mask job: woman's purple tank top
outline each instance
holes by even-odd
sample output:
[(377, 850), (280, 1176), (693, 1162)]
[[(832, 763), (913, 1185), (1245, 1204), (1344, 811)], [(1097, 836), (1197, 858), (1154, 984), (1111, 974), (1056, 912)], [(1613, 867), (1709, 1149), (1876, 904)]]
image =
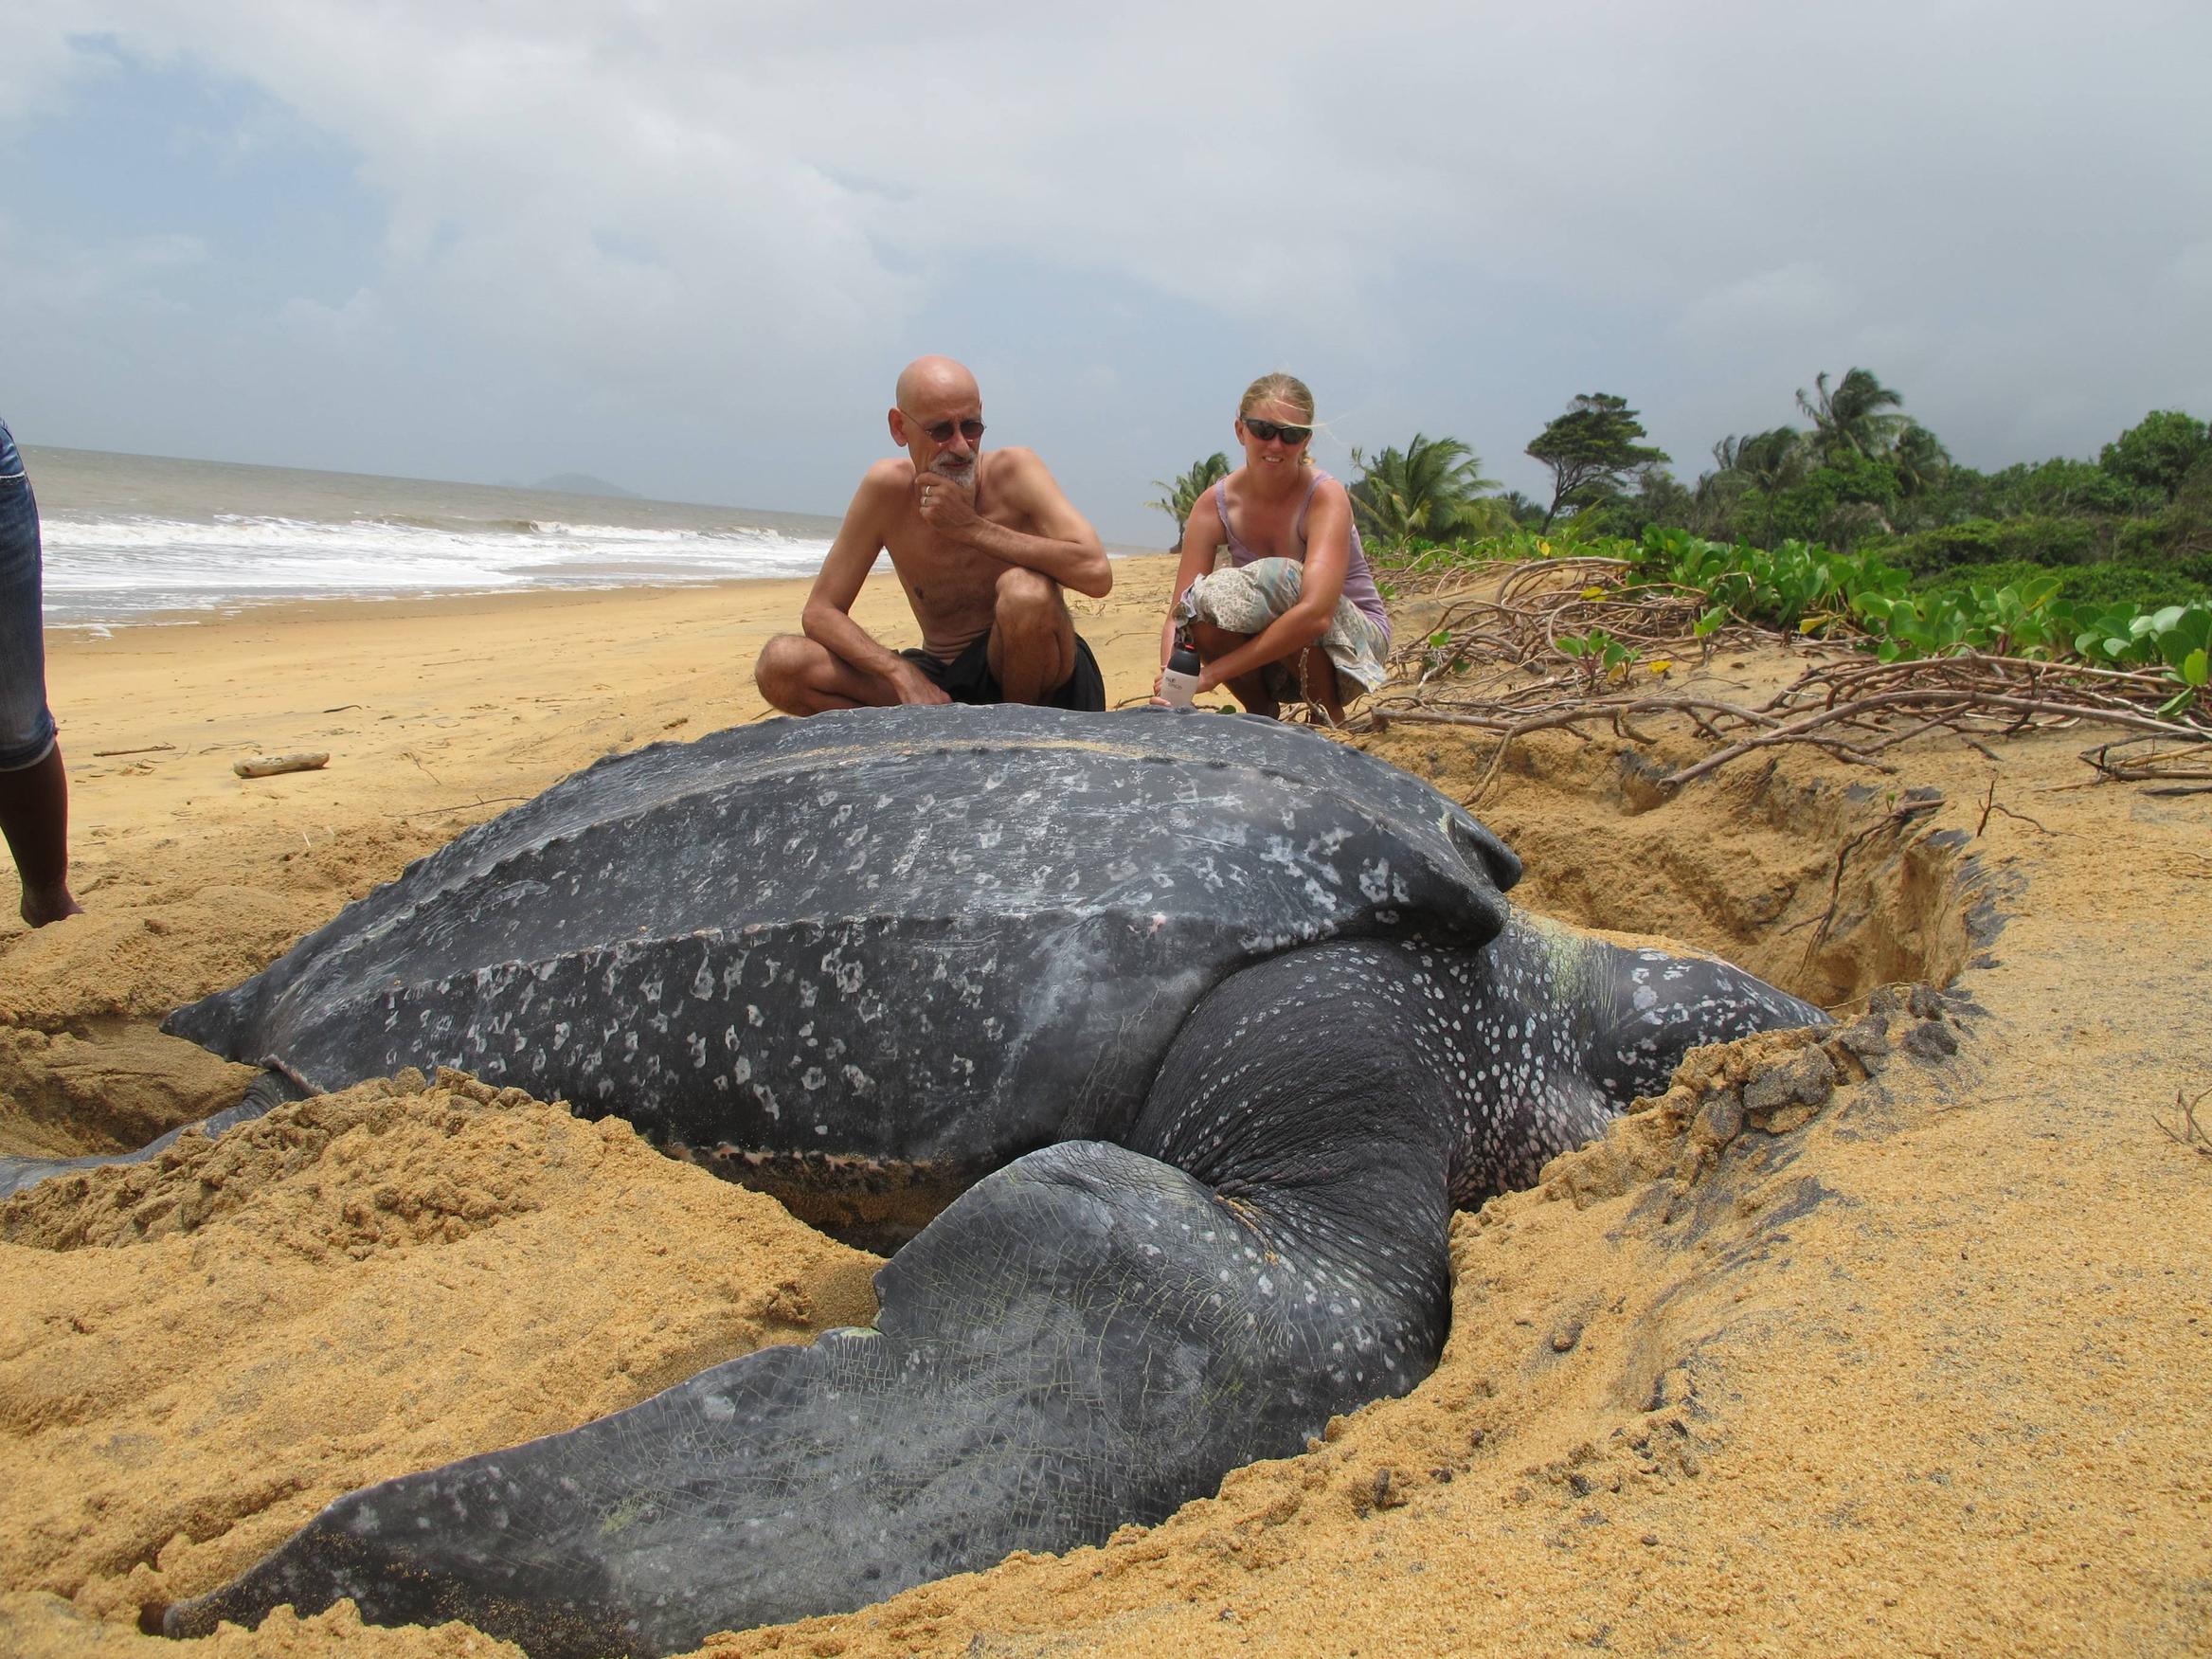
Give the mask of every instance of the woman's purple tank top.
[[(1355, 523), (1350, 528), (1349, 558), (1342, 592), (1344, 598), (1388, 631), (1389, 619)], [(1230, 519), (1225, 479), (1214, 487), (1214, 496), (1233, 565), (1242, 567), (1262, 556), (1240, 540)], [(1306, 517), (1315, 489), (1330, 476), (1316, 467), (1293, 528), (1301, 547), (1298, 562), (1304, 563)]]

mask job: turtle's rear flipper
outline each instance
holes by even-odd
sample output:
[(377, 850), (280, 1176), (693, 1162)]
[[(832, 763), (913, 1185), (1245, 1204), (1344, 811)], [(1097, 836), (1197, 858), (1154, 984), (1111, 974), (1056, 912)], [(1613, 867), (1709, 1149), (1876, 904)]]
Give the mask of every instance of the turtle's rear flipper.
[(1119, 1524), (1159, 1521), (1246, 1462), (1296, 1452), (1336, 1415), (1415, 1385), (1434, 1364), (1448, 1317), (1448, 1153), (1458, 1108), (1451, 1076), (1436, 1063), (1434, 1002), (1400, 995), (1370, 948), (1339, 946), (1258, 965), (1219, 986), (1189, 1019), (1160, 1070), (1135, 1138), (1161, 1157), (1102, 1141), (1070, 1141), (1029, 1154), (969, 1188), (879, 1272), (877, 1325), (731, 1361), (622, 1413), (571, 1432), (350, 1494), (233, 1584), (168, 1612), (170, 1633), (196, 1635), (290, 1602), (304, 1615), (351, 1596), (370, 1623), (464, 1621), (546, 1658), (683, 1652), (715, 1632), (851, 1609), (938, 1577), (989, 1566), (1016, 1548), (1052, 1552), (1106, 1540)]
[(1444, 1270), (1441, 1224), (1418, 1307), (1402, 1306), (1353, 1253), (1286, 1243), (1275, 1227), (1169, 1165), (1106, 1142), (1069, 1142), (1031, 1154), (971, 1188), (880, 1272), (877, 1326), (829, 1332), (811, 1346), (769, 1349), (715, 1367), (627, 1411), (570, 1432), (350, 1494), (231, 1585), (168, 1611), (169, 1634), (202, 1635), (223, 1619), (251, 1623), (283, 1602), (307, 1614), (347, 1596), (376, 1624), (460, 1620), (521, 1644), (534, 1658), (683, 1652), (714, 1632), (855, 1608), (931, 1578), (993, 1564), (1013, 1549), (1058, 1550), (1105, 1540), (1120, 1524), (1155, 1522), (1250, 1459), (1294, 1452), (1336, 1413), (1418, 1379), (1434, 1359)]
[(172, 1129), (132, 1153), (53, 1160), (0, 1158), (0, 1200), (29, 1189), (57, 1175), (117, 1164), (146, 1163), (165, 1152), (188, 1132), (197, 1131), (212, 1138), (240, 1124), (257, 1119), (276, 1106), (306, 1096), (307, 1091), (277, 1070), (264, 1070), (247, 1089), (238, 1104), (206, 1119)]

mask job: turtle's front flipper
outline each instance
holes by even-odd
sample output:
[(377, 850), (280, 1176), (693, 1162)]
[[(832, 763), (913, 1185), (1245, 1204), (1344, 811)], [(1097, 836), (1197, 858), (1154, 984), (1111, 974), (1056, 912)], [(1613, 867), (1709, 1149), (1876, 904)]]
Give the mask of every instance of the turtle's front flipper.
[(55, 1176), (95, 1168), (149, 1162), (172, 1146), (182, 1135), (195, 1130), (212, 1138), (240, 1124), (257, 1119), (279, 1104), (304, 1097), (305, 1091), (279, 1073), (270, 1069), (250, 1084), (239, 1103), (204, 1120), (173, 1128), (134, 1152), (66, 1159), (0, 1158), (0, 1200), (27, 1190)]
[[(1262, 1197), (1231, 1201), (1168, 1164), (1108, 1143), (1070, 1142), (1027, 1156), (971, 1188), (880, 1272), (878, 1325), (731, 1361), (624, 1412), (581, 1429), (350, 1494), (231, 1585), (169, 1611), (170, 1634), (202, 1635), (225, 1619), (250, 1623), (287, 1601), (305, 1614), (350, 1596), (371, 1623), (464, 1621), (520, 1644), (534, 1657), (683, 1652), (712, 1632), (860, 1606), (928, 1578), (991, 1565), (1014, 1548), (1057, 1550), (1104, 1540), (1119, 1524), (1157, 1521), (1248, 1460), (1296, 1452), (1332, 1413), (1419, 1379), (1439, 1343), (1445, 1270), (1440, 1177), (1430, 1258), (1411, 1271), (1277, 1229)], [(1363, 1165), (1347, 1156), (1322, 1183), (1340, 1192)], [(1398, 1195), (1376, 1187), (1365, 1207), (1403, 1211)], [(1412, 1304), (1393, 1284), (1419, 1286)]]

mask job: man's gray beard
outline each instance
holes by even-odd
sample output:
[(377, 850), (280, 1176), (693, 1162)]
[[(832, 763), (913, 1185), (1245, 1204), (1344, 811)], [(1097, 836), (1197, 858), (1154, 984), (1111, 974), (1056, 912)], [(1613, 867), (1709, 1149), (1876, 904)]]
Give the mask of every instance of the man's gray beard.
[(947, 469), (951, 458), (941, 456), (930, 462), (929, 470), (932, 475), (954, 483), (965, 493), (972, 496), (976, 487), (976, 479), (980, 459), (971, 461), (963, 468)]

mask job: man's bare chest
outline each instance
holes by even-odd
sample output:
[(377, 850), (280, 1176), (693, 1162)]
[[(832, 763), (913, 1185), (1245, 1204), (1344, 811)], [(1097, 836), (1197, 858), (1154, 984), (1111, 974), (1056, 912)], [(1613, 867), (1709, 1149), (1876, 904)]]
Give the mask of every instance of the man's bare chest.
[[(920, 585), (946, 591), (970, 586), (990, 588), (1005, 565), (964, 541), (936, 530), (910, 511), (885, 542), (896, 570), (909, 590)], [(990, 524), (1021, 532), (1035, 533), (1025, 515), (1009, 511), (982, 511), (977, 515)]]

